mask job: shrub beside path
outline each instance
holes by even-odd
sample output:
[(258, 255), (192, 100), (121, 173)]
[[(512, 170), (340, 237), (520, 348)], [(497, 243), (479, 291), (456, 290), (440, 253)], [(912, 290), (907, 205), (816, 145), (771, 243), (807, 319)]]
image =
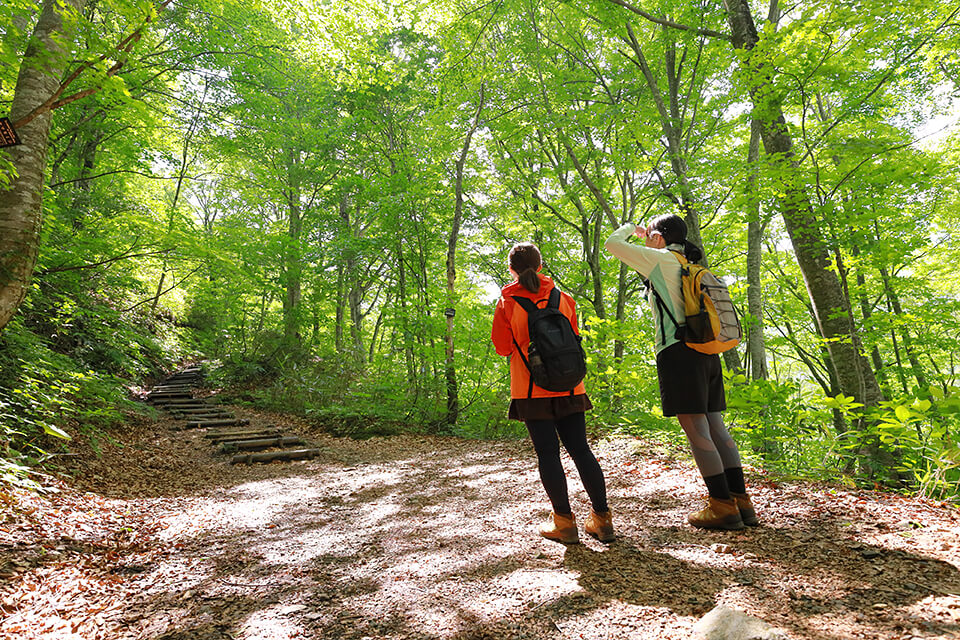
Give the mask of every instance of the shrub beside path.
[[(51, 490), (41, 495), (11, 489), (0, 495), (0, 638), (187, 640), (322, 638), (395, 639), (690, 638), (694, 624), (718, 604), (745, 611), (800, 640), (951, 638), (960, 635), (960, 515), (955, 507), (925, 500), (799, 482), (775, 483), (754, 477), (750, 486), (764, 526), (739, 532), (702, 532), (685, 525), (685, 513), (701, 501), (697, 472), (685, 453), (653, 452), (634, 439), (599, 442), (595, 448), (606, 475), (619, 540), (608, 546), (589, 539), (568, 548), (539, 538), (534, 529), (549, 514), (530, 444), (405, 435), (361, 441), (330, 437), (295, 419), (234, 407), (236, 415), (274, 423), (308, 438), (322, 453), (314, 461), (234, 467), (196, 432), (171, 432), (172, 421), (135, 419), (96, 455), (84, 446), (70, 467), (74, 479), (48, 482)], [(574, 508), (582, 520), (589, 507), (568, 459)]]

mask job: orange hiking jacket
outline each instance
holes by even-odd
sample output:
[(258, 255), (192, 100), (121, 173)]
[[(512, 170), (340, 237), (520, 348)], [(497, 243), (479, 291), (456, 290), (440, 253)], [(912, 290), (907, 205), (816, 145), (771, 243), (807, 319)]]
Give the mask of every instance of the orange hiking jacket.
[[(491, 337), (497, 353), (502, 356), (514, 356), (517, 344), (522, 348), (524, 358), (528, 357), (529, 339), (526, 311), (513, 300), (511, 296), (522, 296), (530, 299), (543, 308), (555, 284), (549, 277), (539, 274), (541, 285), (539, 292), (535, 294), (530, 292), (516, 281), (503, 288), (495, 309)], [(511, 399), (527, 399), (530, 386), (530, 377), (528, 369), (520, 357), (510, 357)], [(575, 332), (579, 335), (575, 304), (571, 296), (561, 291), (560, 310), (570, 321)], [(572, 395), (569, 391), (555, 392), (533, 385), (532, 398), (553, 397)], [(585, 387), (582, 381), (573, 391), (573, 395), (585, 394)]]

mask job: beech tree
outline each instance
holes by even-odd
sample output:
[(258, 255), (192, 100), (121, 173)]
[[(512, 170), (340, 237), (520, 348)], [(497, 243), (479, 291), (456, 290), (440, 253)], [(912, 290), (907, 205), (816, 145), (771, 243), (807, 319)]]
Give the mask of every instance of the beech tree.
[(0, 331), (8, 324), (27, 294), (38, 255), (42, 220), (42, 201), (52, 115), (52, 109), (44, 108), (62, 87), (61, 78), (70, 63), (69, 44), (73, 39), (76, 14), (82, 10), (86, 0), (44, 0), (40, 8), (39, 17), (22, 58), (9, 116), (19, 136), (21, 144), (0, 152), (7, 157), (9, 164), (7, 170), (12, 176), (7, 178), (5, 185), (0, 181)]

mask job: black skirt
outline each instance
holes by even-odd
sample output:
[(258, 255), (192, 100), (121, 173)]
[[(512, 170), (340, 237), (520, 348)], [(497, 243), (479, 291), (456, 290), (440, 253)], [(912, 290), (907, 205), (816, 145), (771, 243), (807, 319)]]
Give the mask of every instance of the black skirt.
[(657, 369), (661, 398), (661, 404), (664, 416), (675, 416), (679, 414), (704, 414), (726, 410), (725, 395), (720, 358), (717, 354), (703, 354), (692, 349), (681, 342), (668, 347), (657, 354)]
[(528, 398), (512, 399), (509, 409), (508, 418), (522, 421), (537, 420), (551, 420), (564, 417), (572, 414), (584, 412), (592, 408), (592, 403), (586, 394), (536, 398)]

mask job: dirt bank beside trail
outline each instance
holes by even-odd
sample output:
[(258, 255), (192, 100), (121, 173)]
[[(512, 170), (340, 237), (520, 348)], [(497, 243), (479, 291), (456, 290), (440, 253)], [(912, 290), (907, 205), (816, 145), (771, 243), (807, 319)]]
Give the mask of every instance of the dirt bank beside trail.
[[(684, 458), (635, 455), (644, 449), (626, 439), (596, 445), (606, 476), (619, 539), (608, 547), (592, 540), (568, 548), (539, 538), (534, 528), (549, 512), (527, 442), (482, 442), (430, 437), (397, 437), (354, 442), (309, 432), (302, 423), (234, 408), (236, 414), (274, 422), (307, 437), (324, 452), (310, 462), (231, 467), (198, 433), (170, 431), (171, 422), (138, 421), (118, 436), (124, 447), (105, 445), (101, 459), (86, 453), (75, 462), (78, 480), (42, 497), (14, 491), (0, 496), (0, 638), (124, 638), (150, 640), (333, 638), (493, 638), (689, 638), (693, 624), (719, 602), (737, 607), (782, 628), (793, 638), (848, 639), (948, 638), (960, 634), (960, 519), (955, 508), (880, 493), (848, 491), (807, 484), (752, 483), (763, 527), (732, 533), (700, 532), (685, 525), (685, 513), (699, 503), (701, 490), (695, 468)], [(577, 516), (585, 517), (588, 508), (578, 479), (570, 482)]]

